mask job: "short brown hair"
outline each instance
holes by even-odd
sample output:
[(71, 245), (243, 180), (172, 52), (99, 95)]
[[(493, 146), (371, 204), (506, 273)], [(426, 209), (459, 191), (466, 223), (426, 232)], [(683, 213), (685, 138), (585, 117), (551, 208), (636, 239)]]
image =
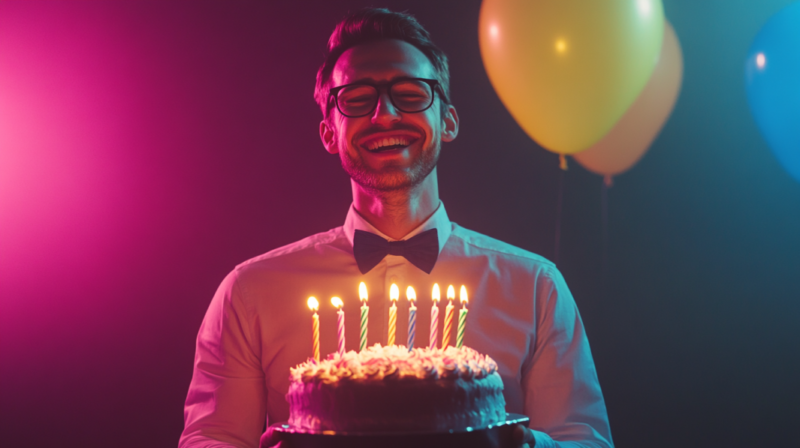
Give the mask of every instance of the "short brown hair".
[(384, 8), (366, 8), (347, 16), (337, 24), (329, 39), (327, 55), (317, 74), (314, 96), (326, 119), (333, 104), (329, 101), (330, 77), (337, 60), (347, 50), (360, 44), (389, 39), (396, 39), (410, 43), (426, 55), (432, 64), (440, 85), (442, 104), (449, 104), (450, 93), (449, 88), (449, 70), (447, 58), (443, 51), (433, 43), (427, 30), (410, 14), (401, 12), (394, 12)]

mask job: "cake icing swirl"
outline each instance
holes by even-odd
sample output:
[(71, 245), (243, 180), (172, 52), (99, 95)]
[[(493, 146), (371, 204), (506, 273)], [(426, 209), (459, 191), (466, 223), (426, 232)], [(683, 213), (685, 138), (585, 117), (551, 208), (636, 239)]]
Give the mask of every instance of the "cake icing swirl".
[(319, 382), (329, 384), (345, 380), (374, 380), (412, 378), (436, 380), (450, 378), (473, 379), (480, 379), (488, 377), (497, 371), (497, 363), (489, 357), (465, 346), (459, 349), (451, 346), (444, 350), (437, 348), (415, 348), (410, 351), (404, 345), (383, 347), (379, 343), (360, 352), (350, 351), (341, 356), (337, 352), (318, 362), (312, 359), (290, 369), (290, 381), (300, 383)]

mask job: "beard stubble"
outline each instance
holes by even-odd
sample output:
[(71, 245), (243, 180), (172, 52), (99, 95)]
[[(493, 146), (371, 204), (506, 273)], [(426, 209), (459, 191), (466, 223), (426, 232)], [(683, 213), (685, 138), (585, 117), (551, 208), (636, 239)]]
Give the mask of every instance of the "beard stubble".
[(405, 168), (396, 163), (387, 164), (379, 169), (373, 169), (362, 159), (360, 151), (353, 155), (348, 151), (342, 151), (340, 157), (343, 168), (350, 178), (363, 188), (378, 193), (385, 193), (411, 189), (423, 182), (436, 166), (440, 153), (441, 141), (435, 140), (430, 146), (421, 150), (412, 161), (410, 166)]

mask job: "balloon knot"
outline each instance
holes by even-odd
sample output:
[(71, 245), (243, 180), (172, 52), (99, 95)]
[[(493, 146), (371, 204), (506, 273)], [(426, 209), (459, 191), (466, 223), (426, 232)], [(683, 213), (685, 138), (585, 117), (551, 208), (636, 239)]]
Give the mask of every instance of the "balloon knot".
[(613, 186), (613, 179), (611, 175), (605, 175), (603, 181), (604, 179), (604, 185), (609, 188), (612, 186)]
[(565, 171), (568, 170), (567, 160), (565, 155), (564, 154), (560, 154), (559, 156), (560, 168)]

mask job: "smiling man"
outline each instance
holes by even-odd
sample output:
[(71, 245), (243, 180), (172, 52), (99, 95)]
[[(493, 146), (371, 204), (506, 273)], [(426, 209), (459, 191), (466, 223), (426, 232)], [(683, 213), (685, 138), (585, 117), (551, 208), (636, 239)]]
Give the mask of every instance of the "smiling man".
[[(432, 215), (439, 206), (436, 166), (443, 142), (453, 141), (458, 132), (458, 116), (448, 97), (449, 77), (444, 54), (433, 56), (438, 63), (438, 70), (423, 50), (433, 55), (441, 52), (429, 42), (421, 49), (406, 40), (365, 38), (354, 33), (346, 34), (340, 25), (331, 37), (329, 58), (319, 72), (315, 97), (322, 108), (325, 119), (320, 124), (320, 135), (325, 148), (332, 154), (339, 154), (344, 168), (351, 178), (355, 211), (387, 236), (399, 240)], [(396, 20), (400, 15), (388, 15)], [(342, 53), (335, 59), (331, 58), (338, 53)]]
[[(288, 386), (288, 370), (310, 356), (310, 317), (304, 300), (308, 295), (345, 297), (345, 313), (356, 317), (360, 303), (347, 293), (363, 280), (370, 289), (369, 343), (387, 343), (388, 292), (391, 284), (427, 289), (435, 283), (465, 285), (470, 293), (470, 319), (465, 344), (494, 358), (504, 383), (507, 411), (529, 415), (531, 429), (516, 427), (517, 445), (611, 447), (612, 443), (605, 406), (582, 322), (564, 279), (552, 263), (539, 256), (451, 223), (439, 198), (436, 165), (444, 142), (451, 142), (458, 134), (459, 119), (450, 99), (447, 58), (413, 17), (383, 9), (367, 9), (351, 15), (338, 24), (329, 41), (329, 53), (318, 73), (315, 97), (324, 114), (318, 133), (327, 152), (338, 155), (352, 182), (353, 202), (342, 226), (272, 251), (241, 264), (223, 282), (212, 301), (198, 335), (194, 372), (186, 403), (181, 447), (252, 447), (273, 445), (279, 441), (269, 430), (261, 439), (264, 424), (287, 420), (289, 407), (284, 399)], [(334, 311), (320, 309), (320, 323), (322, 354), (334, 352)], [(417, 346), (428, 346), (427, 334), (417, 333)], [(357, 340), (357, 324), (347, 329), (348, 340)]]

